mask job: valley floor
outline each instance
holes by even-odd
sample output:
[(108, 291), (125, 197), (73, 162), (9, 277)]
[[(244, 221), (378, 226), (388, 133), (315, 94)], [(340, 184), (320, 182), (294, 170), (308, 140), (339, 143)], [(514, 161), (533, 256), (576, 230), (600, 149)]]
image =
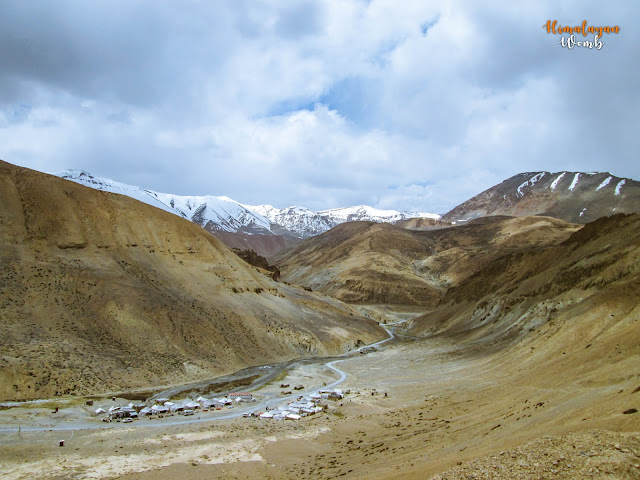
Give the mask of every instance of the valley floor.
[[(382, 351), (345, 360), (338, 365), (349, 375), (342, 387), (353, 392), (325, 414), (292, 422), (277, 422), (253, 419), (239, 419), (155, 428), (138, 427), (74, 432), (7, 433), (0, 436), (0, 463), (4, 478), (120, 478), (128, 480), (226, 478), (295, 479), (354, 478), (420, 479), (519, 478), (640, 478), (640, 413), (622, 413), (640, 405), (640, 376), (622, 363), (617, 375), (610, 369), (600, 383), (577, 378), (569, 358), (565, 369), (541, 378), (514, 360), (510, 349), (481, 353), (468, 349), (463, 351), (448, 341), (438, 338), (390, 345)], [(290, 372), (292, 381), (308, 375), (308, 370)], [(66, 438), (66, 447), (57, 447), (60, 438)]]

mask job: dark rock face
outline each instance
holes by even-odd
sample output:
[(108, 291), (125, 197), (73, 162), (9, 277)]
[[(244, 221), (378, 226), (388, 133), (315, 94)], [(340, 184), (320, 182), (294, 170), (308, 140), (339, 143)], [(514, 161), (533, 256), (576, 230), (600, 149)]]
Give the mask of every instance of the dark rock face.
[(269, 265), (267, 259), (262, 256), (258, 255), (255, 251), (251, 250), (232, 249), (238, 256), (251, 265), (271, 272), (270, 276), (274, 281), (278, 281), (280, 277), (280, 271), (278, 267), (274, 265)]

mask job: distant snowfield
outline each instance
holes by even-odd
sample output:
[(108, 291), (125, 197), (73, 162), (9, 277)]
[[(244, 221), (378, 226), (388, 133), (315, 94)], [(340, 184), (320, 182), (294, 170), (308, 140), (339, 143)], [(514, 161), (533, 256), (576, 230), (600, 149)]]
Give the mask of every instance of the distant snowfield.
[(279, 209), (270, 205), (244, 205), (226, 196), (183, 196), (157, 192), (126, 184), (102, 177), (95, 176), (86, 171), (70, 169), (50, 174), (99, 190), (125, 195), (158, 208), (182, 217), (213, 231), (251, 234), (277, 234), (288, 233), (294, 237), (305, 238), (323, 233), (341, 223), (349, 221), (370, 221), (386, 223), (392, 223), (410, 218), (424, 218), (439, 219), (441, 215), (432, 213), (418, 212), (401, 212), (394, 210), (383, 210), (364, 205), (326, 210), (315, 212), (300, 206), (295, 206)]

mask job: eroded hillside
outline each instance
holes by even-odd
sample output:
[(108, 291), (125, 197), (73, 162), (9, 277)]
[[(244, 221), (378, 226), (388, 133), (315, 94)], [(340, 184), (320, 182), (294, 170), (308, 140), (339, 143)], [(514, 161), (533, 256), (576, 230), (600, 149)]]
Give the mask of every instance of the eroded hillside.
[(233, 371), (242, 367), (308, 355), (323, 355), (344, 351), (359, 341), (368, 343), (385, 337), (385, 332), (374, 323), (357, 316), (348, 306), (323, 296), (270, 280), (264, 273), (244, 262), (202, 228), (178, 217), (120, 195), (92, 190), (74, 183), (2, 162), (0, 166), (0, 330), (0, 399), (40, 398), (64, 394), (85, 394), (188, 381)]
[(428, 231), (413, 231), (390, 225), (367, 222), (355, 222), (341, 225), (322, 235), (306, 240), (300, 244), (277, 255), (272, 261), (280, 267), (284, 279), (322, 292), (348, 302), (391, 304), (422, 305), (426, 311), (437, 305), (447, 290), (508, 252), (524, 251), (541, 248), (561, 242), (580, 227), (557, 219), (546, 217), (488, 217), (460, 226)]

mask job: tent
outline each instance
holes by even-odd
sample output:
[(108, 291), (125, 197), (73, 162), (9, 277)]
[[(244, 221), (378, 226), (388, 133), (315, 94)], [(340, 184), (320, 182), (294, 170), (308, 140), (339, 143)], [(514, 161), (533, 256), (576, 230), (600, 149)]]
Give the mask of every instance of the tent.
[(151, 407), (151, 409), (152, 413), (156, 413), (156, 414), (160, 413), (164, 413), (168, 412), (168, 408), (165, 406), (159, 405), (155, 405)]

